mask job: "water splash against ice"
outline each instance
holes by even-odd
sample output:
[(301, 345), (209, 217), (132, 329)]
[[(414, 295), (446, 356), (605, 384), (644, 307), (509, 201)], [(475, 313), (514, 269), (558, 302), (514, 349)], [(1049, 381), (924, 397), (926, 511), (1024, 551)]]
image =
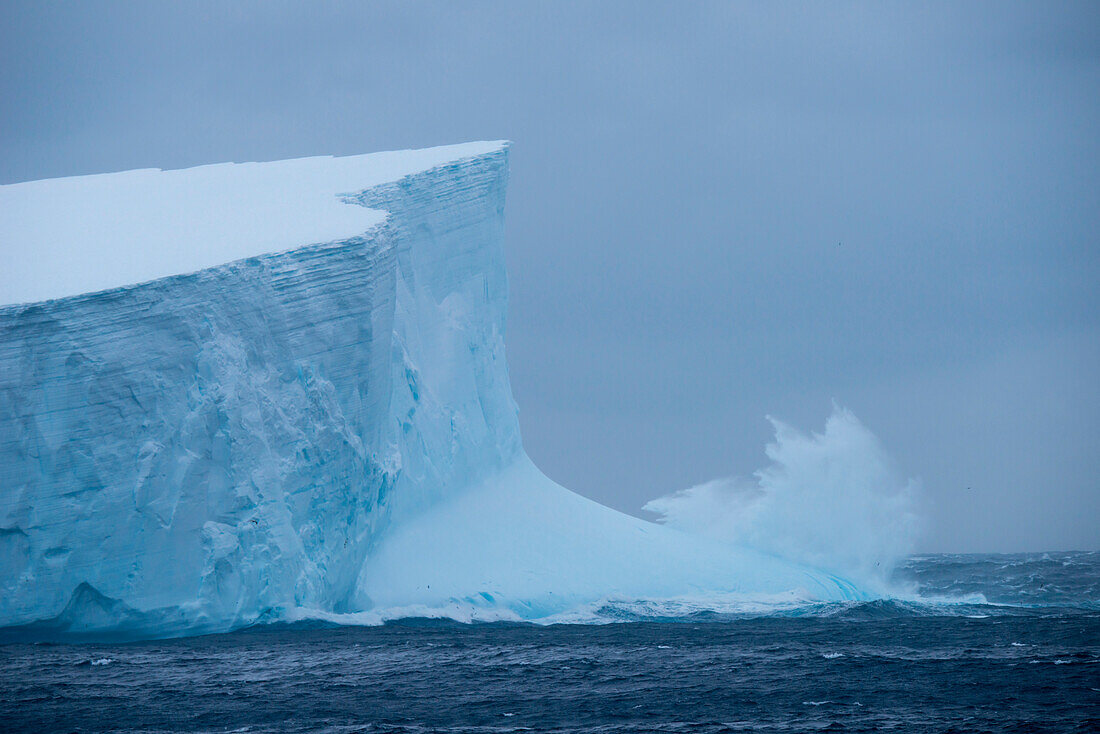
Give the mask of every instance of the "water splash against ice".
[(807, 434), (772, 418), (777, 438), (765, 450), (772, 464), (755, 472), (751, 478), (721, 478), (650, 501), (643, 508), (661, 515), (660, 522), (683, 530), (758, 549), (850, 578), (872, 589), (887, 591), (889, 578), (898, 562), (911, 552), (918, 527), (915, 505), (919, 488), (917, 482), (901, 478), (877, 438), (849, 411), (835, 405), (822, 433)]

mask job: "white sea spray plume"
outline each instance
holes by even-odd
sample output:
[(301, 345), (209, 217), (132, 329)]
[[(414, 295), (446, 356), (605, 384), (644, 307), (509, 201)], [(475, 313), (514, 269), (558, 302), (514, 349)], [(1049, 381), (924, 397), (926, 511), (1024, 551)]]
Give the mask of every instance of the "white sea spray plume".
[(754, 548), (844, 576), (880, 593), (891, 593), (889, 579), (897, 563), (912, 552), (920, 525), (916, 509), (920, 487), (915, 479), (903, 479), (875, 435), (848, 410), (835, 405), (822, 433), (805, 433), (771, 417), (776, 439), (765, 448), (770, 464), (747, 478), (730, 477), (717, 479), (649, 501), (643, 508), (660, 515), (659, 522), (687, 531)]

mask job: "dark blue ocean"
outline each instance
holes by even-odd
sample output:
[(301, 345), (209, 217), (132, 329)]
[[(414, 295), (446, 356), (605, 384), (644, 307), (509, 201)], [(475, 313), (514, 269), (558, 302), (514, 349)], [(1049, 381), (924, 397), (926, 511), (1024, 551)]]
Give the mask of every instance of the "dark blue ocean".
[(912, 558), (897, 571), (898, 586), (916, 589), (917, 600), (816, 605), (765, 614), (696, 613), (678, 618), (652, 618), (626, 608), (605, 610), (614, 623), (541, 626), (502, 623), (468, 625), (436, 620), (407, 620), (377, 627), (261, 627), (224, 635), (150, 642), (61, 644), (10, 640), (0, 647), (0, 731), (129, 732), (718, 732), (886, 731), (909, 732), (1100, 732), (1100, 552), (1005, 555), (935, 555)]

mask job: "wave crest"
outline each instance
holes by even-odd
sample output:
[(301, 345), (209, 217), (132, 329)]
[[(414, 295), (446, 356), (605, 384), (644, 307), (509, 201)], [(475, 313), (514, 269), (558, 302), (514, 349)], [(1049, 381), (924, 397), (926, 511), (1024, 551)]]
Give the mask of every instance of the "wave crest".
[(835, 405), (822, 433), (804, 433), (771, 417), (776, 439), (765, 450), (771, 463), (748, 478), (720, 478), (652, 500), (642, 508), (660, 515), (659, 522), (682, 530), (757, 549), (852, 579), (877, 592), (892, 593), (890, 579), (898, 563), (912, 552), (919, 528), (916, 506), (920, 488), (916, 479), (903, 479), (876, 437), (848, 410)]

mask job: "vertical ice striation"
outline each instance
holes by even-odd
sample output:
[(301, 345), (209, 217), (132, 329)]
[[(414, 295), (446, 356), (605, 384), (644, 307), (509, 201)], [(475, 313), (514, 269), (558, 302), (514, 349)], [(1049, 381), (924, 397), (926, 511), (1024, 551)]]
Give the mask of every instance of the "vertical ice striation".
[(503, 252), (503, 218), (507, 174), (505, 149), (474, 162), (448, 164), (424, 176), (414, 176), (348, 197), (350, 201), (389, 212), (396, 259), (396, 303), (393, 332), (391, 410), (395, 485), (392, 510), (406, 516), (441, 499), (459, 482), (463, 486), (512, 461), (521, 451), (517, 412), (511, 393), (503, 344), (507, 303), (507, 284)]
[[(616, 513), (564, 490), (540, 475), (523, 453), (504, 353), (507, 286), (503, 255), (503, 211), (508, 167), (505, 143), (482, 143), (421, 151), (76, 178), (0, 187), (5, 259), (19, 250), (69, 247), (74, 263), (90, 247), (118, 260), (118, 283), (88, 272), (89, 295), (42, 292), (53, 299), (0, 307), (0, 626), (31, 625), (37, 631), (170, 635), (225, 630), (260, 621), (361, 612), (382, 607), (437, 609), (456, 604), (499, 606), (516, 616), (536, 619), (609, 594), (670, 596), (708, 592), (805, 592), (815, 598), (846, 598), (860, 593), (839, 579), (743, 549), (731, 548)], [(132, 267), (148, 247), (183, 251), (188, 275)], [(18, 294), (26, 284), (12, 279), (0, 286)]]

